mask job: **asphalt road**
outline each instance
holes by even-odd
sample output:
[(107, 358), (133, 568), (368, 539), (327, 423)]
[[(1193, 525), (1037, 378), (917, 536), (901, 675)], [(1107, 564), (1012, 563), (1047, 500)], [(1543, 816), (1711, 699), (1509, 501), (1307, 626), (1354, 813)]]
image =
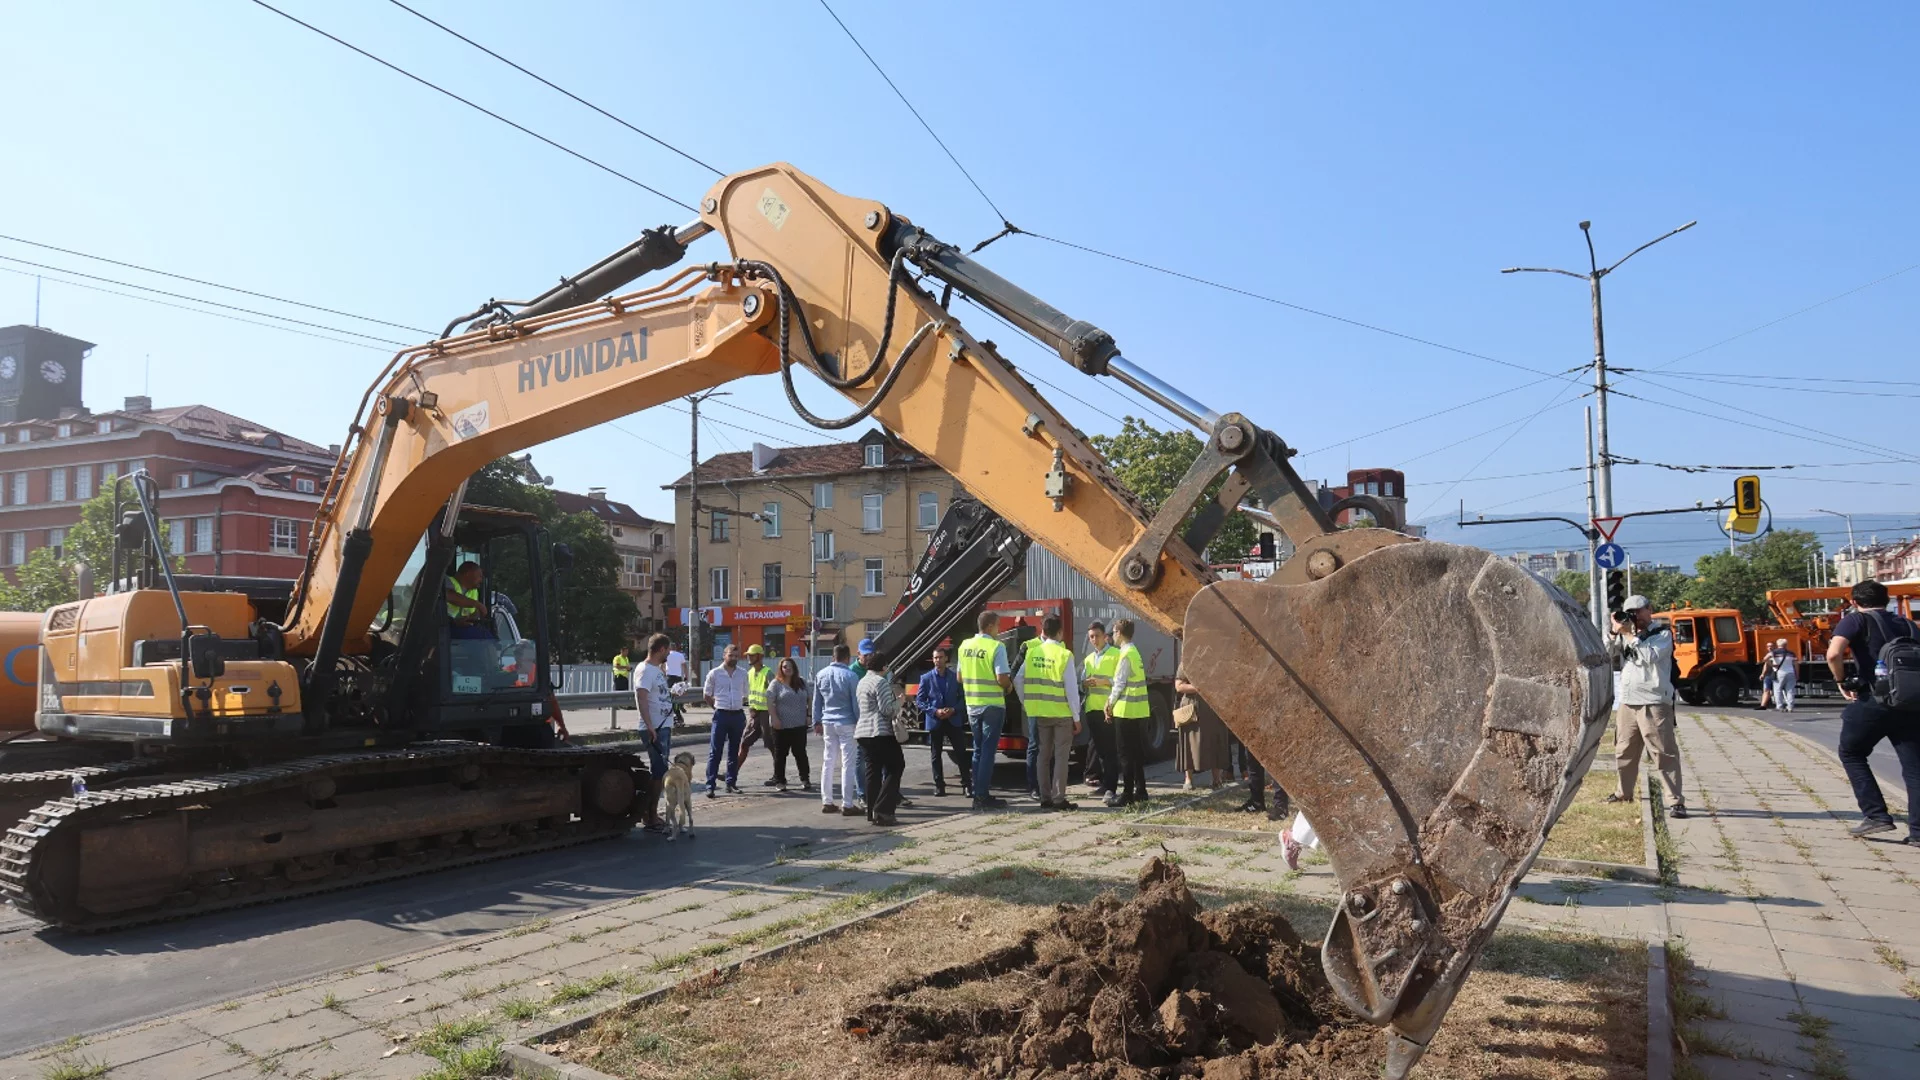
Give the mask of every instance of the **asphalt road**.
[[(697, 839), (668, 844), (661, 837), (635, 832), (626, 838), (215, 915), (104, 934), (77, 935), (48, 930), (4, 907), (0, 913), (0, 1056), (73, 1035), (87, 1035), (342, 969), (413, 953), (454, 939), (488, 933), (540, 917), (692, 882), (737, 866), (766, 864), (787, 846), (841, 840), (876, 829), (861, 819), (822, 815), (817, 794), (777, 794), (760, 784), (771, 775), (770, 761), (757, 746), (741, 778), (744, 795), (696, 800)], [(925, 749), (909, 747), (905, 791), (918, 805), (900, 812), (903, 825), (959, 812), (967, 807), (948, 762), (950, 797), (935, 799)], [(1022, 767), (1005, 761), (996, 776), (1004, 796), (1025, 785)], [(704, 732), (682, 739), (705, 766)], [(605, 721), (581, 715), (572, 723), (576, 732), (606, 727)], [(816, 737), (809, 746), (817, 782), (820, 744)]]

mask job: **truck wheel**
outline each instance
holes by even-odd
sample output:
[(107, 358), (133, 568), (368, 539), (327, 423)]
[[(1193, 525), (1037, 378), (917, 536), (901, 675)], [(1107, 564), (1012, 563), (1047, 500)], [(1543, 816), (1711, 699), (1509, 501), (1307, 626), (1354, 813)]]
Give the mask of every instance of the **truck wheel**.
[(1739, 704), (1742, 692), (1741, 682), (1736, 675), (1719, 675), (1706, 682), (1702, 692), (1708, 704), (1717, 707), (1730, 707)]
[(1151, 712), (1147, 722), (1144, 738), (1147, 761), (1154, 762), (1169, 760), (1174, 756), (1174, 742), (1172, 721), (1171, 691), (1169, 687), (1158, 685), (1149, 685), (1148, 693)]
[(1704, 701), (1703, 697), (1698, 688), (1691, 686), (1678, 688), (1678, 692), (1683, 701), (1688, 704), (1698, 706)]

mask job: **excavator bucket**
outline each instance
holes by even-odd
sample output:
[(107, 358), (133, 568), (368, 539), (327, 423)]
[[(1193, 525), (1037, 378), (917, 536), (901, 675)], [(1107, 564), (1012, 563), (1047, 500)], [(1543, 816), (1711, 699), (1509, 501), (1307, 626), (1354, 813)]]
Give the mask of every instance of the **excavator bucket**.
[(1387, 1029), (1387, 1076), (1403, 1077), (1412, 1069), (1592, 760), (1612, 704), (1611, 667), (1600, 635), (1566, 593), (1484, 550), (1416, 541), (1379, 547), (1312, 581), (1220, 581), (1201, 591), (1188, 608), (1182, 667), (1203, 698), (1283, 785), (1325, 842), (1343, 899), (1322, 948), (1324, 967), (1335, 990), (1354, 1013)]

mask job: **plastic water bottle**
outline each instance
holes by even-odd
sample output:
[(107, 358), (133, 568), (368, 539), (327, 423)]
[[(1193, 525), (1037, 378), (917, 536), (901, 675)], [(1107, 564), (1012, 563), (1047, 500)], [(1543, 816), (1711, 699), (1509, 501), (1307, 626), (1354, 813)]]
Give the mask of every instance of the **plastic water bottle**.
[(75, 797), (84, 796), (89, 792), (84, 777), (78, 773), (74, 773), (71, 778), (71, 795)]

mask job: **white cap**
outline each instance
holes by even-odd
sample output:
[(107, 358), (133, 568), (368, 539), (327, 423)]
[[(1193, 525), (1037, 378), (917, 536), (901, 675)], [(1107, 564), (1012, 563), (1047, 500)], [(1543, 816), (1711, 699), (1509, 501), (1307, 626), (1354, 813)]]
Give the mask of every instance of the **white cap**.
[(1623, 605), (1622, 611), (1632, 611), (1645, 608), (1649, 608), (1652, 606), (1648, 598), (1643, 595), (1635, 594), (1627, 598)]

